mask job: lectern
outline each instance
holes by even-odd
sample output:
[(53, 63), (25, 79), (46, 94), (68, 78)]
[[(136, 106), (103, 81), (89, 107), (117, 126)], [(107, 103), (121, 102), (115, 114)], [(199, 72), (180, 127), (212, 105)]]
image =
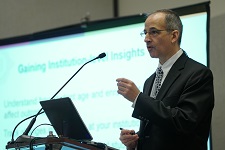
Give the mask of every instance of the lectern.
[[(27, 140), (17, 140), (14, 142), (6, 145), (6, 149), (13, 150), (27, 150), (31, 149), (40, 150), (115, 150), (117, 149), (107, 146), (106, 144), (92, 141), (92, 135), (91, 135), (82, 119), (73, 103), (69, 97), (62, 98), (53, 100), (40, 101), (40, 103), (47, 116), (58, 136), (59, 137), (49, 137), (49, 136), (41, 138), (42, 137), (29, 138), (29, 135)], [(21, 138), (16, 138), (19, 139)]]
[[(82, 143), (75, 140), (70, 139), (66, 138), (59, 138), (51, 137), (48, 137), (44, 138), (36, 139), (32, 144), (35, 150), (116, 150), (116, 149), (103, 144), (102, 145), (97, 143)], [(11, 150), (30, 150), (30, 142), (27, 142), (23, 143), (18, 143), (8, 144), (6, 147), (6, 149)]]

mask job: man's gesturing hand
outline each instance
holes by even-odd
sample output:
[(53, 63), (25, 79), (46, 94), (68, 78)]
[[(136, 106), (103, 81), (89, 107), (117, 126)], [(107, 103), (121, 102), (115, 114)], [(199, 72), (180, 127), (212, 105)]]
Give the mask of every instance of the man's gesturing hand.
[(118, 89), (118, 94), (121, 94), (123, 96), (128, 100), (132, 102), (134, 102), (134, 101), (140, 92), (136, 85), (130, 80), (129, 80), (125, 78), (118, 78), (117, 80), (116, 78)]

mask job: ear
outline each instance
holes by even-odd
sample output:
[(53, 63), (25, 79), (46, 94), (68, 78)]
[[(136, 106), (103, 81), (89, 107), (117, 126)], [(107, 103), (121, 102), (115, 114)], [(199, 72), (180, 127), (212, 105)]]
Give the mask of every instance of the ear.
[(171, 43), (175, 43), (178, 42), (179, 32), (178, 30), (173, 30), (171, 33)]

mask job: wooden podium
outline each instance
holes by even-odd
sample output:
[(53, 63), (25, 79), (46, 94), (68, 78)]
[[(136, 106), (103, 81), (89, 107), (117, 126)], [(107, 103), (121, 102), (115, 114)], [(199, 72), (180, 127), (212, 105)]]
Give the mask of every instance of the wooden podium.
[[(75, 141), (75, 140), (70, 139), (66, 138), (61, 138), (47, 137), (45, 138), (41, 138), (37, 139), (32, 142), (33, 144), (34, 149), (43, 150), (59, 150), (63, 149), (67, 150), (103, 150), (107, 149), (108, 150), (118, 150), (116, 149), (100, 143), (99, 145), (96, 143), (95, 142), (87, 144)], [(29, 150), (30, 148), (30, 142), (26, 142), (28, 143), (15, 143), (6, 145), (6, 149), (11, 150)]]

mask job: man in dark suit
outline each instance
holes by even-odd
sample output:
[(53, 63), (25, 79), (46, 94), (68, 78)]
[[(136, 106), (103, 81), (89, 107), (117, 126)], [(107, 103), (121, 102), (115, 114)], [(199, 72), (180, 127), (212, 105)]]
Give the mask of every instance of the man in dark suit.
[(133, 130), (125, 129), (121, 131), (120, 138), (121, 142), (129, 149), (148, 150), (207, 150), (207, 142), (209, 134), (213, 107), (214, 107), (214, 100), (213, 77), (212, 72), (205, 66), (188, 57), (185, 52), (180, 47), (182, 32), (182, 24), (178, 15), (174, 12), (170, 10), (158, 10), (148, 16), (145, 22), (145, 27), (143, 33), (145, 37), (145, 42), (149, 53), (152, 58), (159, 58), (159, 63), (158, 68), (162, 69), (157, 74), (155, 73), (148, 78), (145, 82), (143, 92), (140, 92), (136, 85), (131, 81), (125, 78), (117, 78), (118, 93), (120, 94), (133, 103), (134, 110), (132, 116), (140, 120), (140, 128), (136, 135)]

